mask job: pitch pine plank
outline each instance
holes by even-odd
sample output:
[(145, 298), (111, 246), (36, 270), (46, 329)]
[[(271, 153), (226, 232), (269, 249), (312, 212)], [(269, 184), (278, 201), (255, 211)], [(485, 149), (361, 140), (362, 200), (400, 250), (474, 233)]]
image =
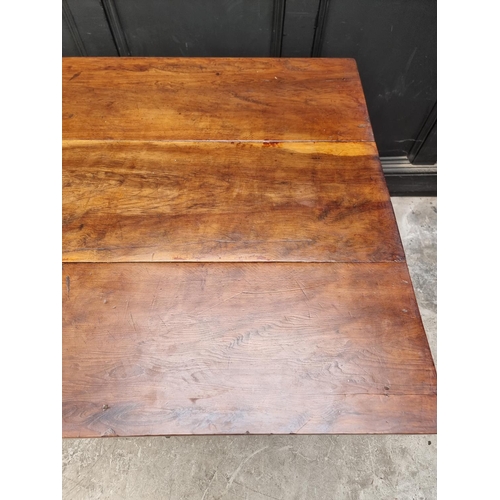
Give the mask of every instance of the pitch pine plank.
[(115, 263), (111, 264), (71, 263), (63, 266), (63, 436), (70, 437), (203, 434), (432, 433), (436, 431), (436, 374), (405, 263), (304, 263)]
[(317, 261), (377, 262), (405, 260), (387, 189), (374, 143), (298, 143), (87, 141), (65, 141), (63, 145), (63, 260), (96, 262), (141, 261)]
[(288, 140), (373, 141), (366, 105), (355, 61), (351, 59), (181, 58), (64, 58), (63, 66), (63, 139), (162, 140)]

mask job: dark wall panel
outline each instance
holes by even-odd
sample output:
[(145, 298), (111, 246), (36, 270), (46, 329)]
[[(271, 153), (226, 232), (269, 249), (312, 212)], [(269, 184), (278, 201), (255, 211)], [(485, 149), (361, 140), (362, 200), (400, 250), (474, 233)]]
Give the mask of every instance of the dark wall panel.
[(375, 137), (381, 156), (406, 156), (422, 125), (436, 101), (436, 0), (330, 0), (320, 52), (321, 57), (351, 57), (356, 59), (364, 88)]
[(63, 57), (73, 57), (81, 55), (77, 45), (72, 35), (71, 31), (63, 13), (62, 22), (62, 53)]
[(430, 131), (427, 137), (414, 158), (412, 163), (416, 165), (431, 165), (437, 163), (437, 122), (435, 122)]
[(63, 56), (114, 56), (118, 55), (114, 41), (100, 0), (62, 0), (63, 23), (62, 30), (62, 48)]
[(108, 24), (102, 4), (99, 0), (66, 0), (77, 25), (79, 33), (88, 54), (94, 56), (114, 56), (118, 55)]
[[(408, 160), (413, 164), (433, 164), (437, 162), (437, 102), (427, 117), (413, 143), (413, 145), (408, 154)], [(422, 155), (419, 154), (422, 149)]]
[(149, 56), (248, 57), (271, 56), (272, 45), (274, 1), (270, 0), (131, 0), (115, 0), (116, 10), (132, 56)]
[(286, 4), (281, 57), (310, 57), (314, 37), (315, 27), (319, 4), (319, 0), (287, 0)]

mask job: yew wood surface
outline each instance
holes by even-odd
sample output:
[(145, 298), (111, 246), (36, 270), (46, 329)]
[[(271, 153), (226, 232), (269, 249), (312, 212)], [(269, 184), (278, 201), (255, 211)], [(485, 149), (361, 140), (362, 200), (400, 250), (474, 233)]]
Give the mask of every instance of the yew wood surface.
[(176, 434), (357, 433), (436, 432), (436, 375), (405, 263), (352, 264), (254, 263), (131, 263), (102, 264), (82, 263), (63, 265), (63, 433), (65, 437), (116, 435), (120, 436)]
[(63, 85), (63, 139), (196, 140), (291, 140), (374, 141), (355, 60), (350, 59), (182, 58), (64, 58), (62, 71)]
[(343, 59), (66, 58), (63, 67), (63, 437), (214, 434), (436, 433), (436, 373), (418, 310), (371, 128), (355, 61)]
[(404, 260), (404, 254), (376, 149), (373, 143), (265, 143), (82, 141), (64, 141), (63, 154), (63, 261), (320, 261), (347, 261), (372, 262)]

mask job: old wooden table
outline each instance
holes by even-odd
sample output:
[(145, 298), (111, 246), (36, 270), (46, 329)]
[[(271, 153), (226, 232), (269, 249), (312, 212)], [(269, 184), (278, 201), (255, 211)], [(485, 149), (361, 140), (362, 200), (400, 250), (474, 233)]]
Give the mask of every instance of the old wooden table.
[(414, 294), (372, 133), (355, 61), (347, 59), (256, 59), (70, 58), (63, 61), (63, 431), (64, 437), (213, 434), (430, 433), (436, 432), (436, 374)]

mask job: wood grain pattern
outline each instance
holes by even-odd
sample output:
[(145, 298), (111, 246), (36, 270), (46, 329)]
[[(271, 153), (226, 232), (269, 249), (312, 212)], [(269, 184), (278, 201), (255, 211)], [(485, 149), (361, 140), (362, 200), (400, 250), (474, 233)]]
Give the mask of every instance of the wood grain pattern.
[(63, 139), (164, 140), (289, 140), (374, 141), (355, 60), (350, 59), (180, 58), (64, 58), (63, 63)]
[(63, 69), (63, 437), (209, 434), (436, 433), (436, 373), (419, 313), (373, 137), (355, 61), (341, 59), (66, 58)]
[(370, 143), (261, 143), (98, 141), (65, 141), (63, 147), (63, 261), (70, 261), (240, 261), (402, 261), (404, 255), (375, 145)]
[(98, 264), (72, 263), (63, 265), (63, 436), (76, 437), (190, 434), (430, 433), (436, 432), (436, 374), (405, 263), (352, 264), (248, 263), (128, 263)]

